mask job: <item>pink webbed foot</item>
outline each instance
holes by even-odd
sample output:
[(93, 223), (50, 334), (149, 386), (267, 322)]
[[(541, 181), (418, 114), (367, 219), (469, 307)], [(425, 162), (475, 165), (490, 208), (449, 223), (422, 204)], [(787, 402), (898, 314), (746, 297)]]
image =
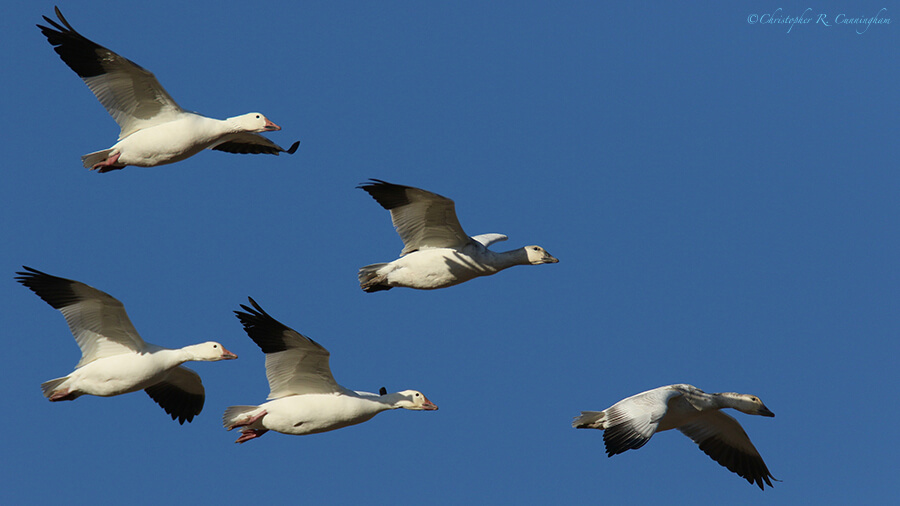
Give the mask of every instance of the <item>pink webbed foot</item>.
[(115, 165), (120, 157), (120, 153), (116, 153), (116, 154), (108, 158), (102, 162), (97, 163), (92, 166), (91, 170), (98, 170), (99, 173), (103, 173), (124, 168), (124, 166), (117, 166)]
[(75, 394), (68, 389), (63, 390), (59, 390), (54, 392), (48, 397), (51, 402), (65, 401), (69, 401), (73, 400), (79, 396)]
[(250, 429), (246, 428), (242, 430), (242, 435), (234, 442), (239, 443), (243, 443), (250, 440), (257, 438), (268, 432), (268, 429)]

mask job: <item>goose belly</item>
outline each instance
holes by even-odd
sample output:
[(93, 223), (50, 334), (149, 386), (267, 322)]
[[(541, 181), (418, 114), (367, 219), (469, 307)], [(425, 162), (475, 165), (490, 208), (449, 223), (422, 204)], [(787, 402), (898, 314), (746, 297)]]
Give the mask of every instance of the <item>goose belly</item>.
[(303, 394), (270, 401), (260, 406), (267, 413), (260, 422), (264, 428), (287, 434), (300, 435), (325, 432), (364, 422), (371, 418), (380, 411), (370, 402), (344, 395), (328, 394)]
[(660, 420), (656, 432), (660, 432), (677, 428), (683, 425), (693, 422), (704, 413), (698, 410), (682, 397), (677, 397), (669, 402), (667, 411), (664, 417)]
[(389, 264), (394, 267), (388, 275), (388, 283), (395, 286), (402, 286), (420, 289), (433, 289), (451, 286), (467, 281), (476, 277), (493, 274), (498, 271), (475, 257), (456, 250), (441, 248), (413, 252)]
[(185, 159), (196, 154), (210, 146), (218, 136), (204, 134), (194, 120), (179, 120), (139, 130), (119, 142), (111, 148), (120, 152), (119, 164), (148, 167), (177, 162)]
[(85, 394), (105, 397), (118, 395), (143, 389), (158, 382), (168, 370), (158, 363), (148, 359), (151, 355), (133, 355), (120, 355), (96, 360), (74, 371), (70, 376), (69, 387)]

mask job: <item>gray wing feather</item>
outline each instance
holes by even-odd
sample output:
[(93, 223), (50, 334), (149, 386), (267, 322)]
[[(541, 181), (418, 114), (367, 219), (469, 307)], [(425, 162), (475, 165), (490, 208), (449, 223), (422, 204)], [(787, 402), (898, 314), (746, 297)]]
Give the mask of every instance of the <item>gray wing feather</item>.
[(22, 267), (27, 271), (18, 273), (17, 280), (34, 292), (46, 302), (63, 314), (74, 337), (82, 352), (82, 357), (76, 367), (80, 367), (97, 359), (120, 354), (145, 351), (147, 346), (131, 323), (122, 303), (108, 294), (80, 282), (50, 275), (28, 267)]
[(209, 148), (210, 149), (231, 153), (240, 154), (272, 154), (277, 155), (282, 152), (293, 154), (297, 149), (299, 145), (299, 141), (294, 142), (291, 147), (286, 150), (266, 137), (253, 133), (241, 133), (232, 135), (226, 137), (223, 142)]
[(119, 139), (126, 137), (139, 129), (168, 121), (178, 116), (183, 111), (150, 71), (81, 35), (68, 23), (59, 10), (54, 8), (61, 25), (44, 15), (44, 20), (53, 27), (37, 25), (64, 62), (81, 77), (100, 102), (121, 128)]
[(175, 420), (182, 424), (186, 421), (191, 422), (193, 417), (201, 413), (205, 399), (205, 394), (200, 377), (196, 372), (183, 366), (178, 366), (168, 372), (165, 379), (152, 386), (145, 389), (146, 393)]
[(384, 208), (390, 211), (393, 224), (404, 244), (401, 256), (420, 249), (433, 248), (461, 248), (471, 240), (460, 224), (456, 215), (454, 202), (450, 199), (434, 193), (408, 186), (398, 185), (375, 179), (358, 186), (367, 192)]
[(250, 297), (251, 308), (241, 304), (242, 311), (235, 311), (249, 337), (259, 346), (266, 355), (266, 373), (270, 388), (268, 399), (275, 399), (291, 395), (313, 393), (331, 393), (344, 391), (334, 379), (329, 366), (329, 352), (318, 343), (286, 326), (269, 315)]
[(774, 479), (764, 462), (761, 456), (737, 420), (721, 411), (705, 411), (696, 421), (680, 426), (679, 430), (699, 445), (700, 449), (714, 460), (731, 471), (746, 479), (751, 484), (756, 484), (763, 490), (763, 481), (771, 487), (770, 478)]

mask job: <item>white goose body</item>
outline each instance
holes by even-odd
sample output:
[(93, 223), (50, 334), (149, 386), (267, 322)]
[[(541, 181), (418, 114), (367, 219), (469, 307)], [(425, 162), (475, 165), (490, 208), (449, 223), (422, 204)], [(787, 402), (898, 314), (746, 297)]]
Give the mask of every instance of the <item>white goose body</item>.
[(145, 167), (149, 167), (182, 161), (198, 153), (227, 141), (229, 136), (241, 133), (246, 130), (232, 119), (222, 120), (211, 118), (188, 112), (179, 113), (176, 119), (139, 130), (121, 140), (110, 148), (110, 156), (119, 153), (117, 163), (125, 166), (129, 165)]
[(45, 382), (41, 385), (44, 396), (53, 402), (73, 400), (83, 395), (107, 397), (143, 390), (179, 423), (189, 422), (202, 411), (205, 393), (200, 377), (193, 371), (180, 365), (188, 361), (215, 361), (238, 358), (217, 342), (208, 342), (177, 349), (169, 349), (146, 343), (135, 330), (121, 302), (108, 294), (80, 282), (50, 275), (24, 266), (25, 272), (18, 272), (17, 280), (63, 314), (82, 352), (82, 357), (71, 374)]
[(697, 443), (701, 450), (721, 465), (763, 489), (764, 483), (771, 487), (773, 478), (762, 458), (739, 423), (732, 417), (720, 411), (724, 408), (733, 408), (748, 414), (770, 417), (775, 416), (756, 396), (734, 393), (707, 393), (689, 384), (674, 384), (646, 391), (624, 399), (603, 411), (584, 411), (571, 423), (574, 428), (591, 428), (604, 430), (603, 439), (609, 457), (633, 449), (638, 449), (648, 442), (655, 433), (673, 429), (677, 429)]
[(149, 167), (178, 162), (207, 149), (246, 154), (265, 154), (294, 153), (300, 142), (296, 142), (286, 150), (257, 133), (282, 129), (259, 113), (250, 113), (222, 120), (205, 117), (182, 109), (161, 85), (153, 74), (135, 63), (84, 37), (73, 28), (56, 8), (58, 23), (44, 16), (44, 20), (53, 27), (37, 25), (64, 62), (79, 75), (121, 128), (118, 142), (110, 148), (82, 156), (83, 166), (103, 173), (130, 165)]
[(242, 443), (261, 436), (270, 430), (291, 435), (303, 435), (325, 432), (365, 422), (383, 411), (401, 408), (412, 410), (438, 410), (437, 406), (430, 402), (421, 392), (410, 390), (388, 394), (384, 389), (378, 394), (352, 391), (341, 386), (334, 380), (329, 364), (329, 352), (313, 340), (280, 323), (269, 315), (251, 298), (251, 307), (240, 305), (244, 311), (235, 311), (249, 337), (266, 353), (266, 373), (270, 388), (269, 400), (258, 406), (232, 406), (226, 409), (223, 416), (223, 426), (228, 430), (241, 427), (242, 434), (235, 442)]
[[(66, 377), (62, 383), (54, 385), (54, 391), (68, 391), (67, 397), (75, 398), (81, 395), (89, 395), (107, 397), (143, 390), (157, 384), (166, 379), (172, 369), (197, 358), (186, 349), (168, 349), (156, 347), (156, 351), (131, 352), (98, 359), (78, 368)], [(150, 344), (147, 348), (154, 348)]]
[(258, 431), (272, 430), (288, 435), (302, 435), (319, 433), (334, 430), (368, 421), (380, 412), (400, 408), (395, 403), (398, 394), (388, 394), (381, 396), (372, 393), (347, 391), (340, 393), (307, 394), (284, 397), (266, 402), (252, 410), (243, 412), (241, 418), (235, 420), (239, 425), (241, 421), (249, 420), (261, 413), (266, 412), (264, 416), (245, 426), (245, 430), (250, 429)]
[(375, 277), (382, 278), (381, 284), (393, 287), (406, 287), (426, 290), (450, 287), (478, 277), (491, 275), (514, 265), (526, 265), (530, 263), (522, 249), (505, 252), (493, 252), (477, 242), (471, 242), (459, 249), (447, 248), (424, 249), (411, 253), (378, 268), (375, 273)]
[(358, 187), (367, 192), (383, 207), (391, 212), (392, 221), (404, 244), (401, 257), (391, 262), (368, 265), (360, 268), (358, 275), (361, 288), (367, 292), (388, 290), (394, 287), (404, 287), (427, 290), (450, 287), (478, 277), (491, 275), (515, 265), (534, 265), (559, 262), (540, 246), (529, 246), (505, 252), (495, 252), (488, 249), (491, 244), (506, 240), (507, 236), (500, 234), (486, 234), (470, 237), (463, 230), (456, 216), (454, 202), (447, 198), (421, 189), (373, 180)]

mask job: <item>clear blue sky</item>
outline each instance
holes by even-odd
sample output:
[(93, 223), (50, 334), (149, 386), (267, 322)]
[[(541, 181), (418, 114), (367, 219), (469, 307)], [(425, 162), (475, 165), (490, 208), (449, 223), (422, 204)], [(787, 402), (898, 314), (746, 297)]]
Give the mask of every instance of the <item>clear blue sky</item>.
[[(837, 14), (900, 17), (896, 2), (874, 2), (698, 2), (682, 8), (645, 2), (256, 2), (70, 2), (59, 5), (76, 30), (153, 71), (181, 106), (218, 118), (259, 110), (284, 129), (269, 136), (283, 146), (302, 140), (295, 156), (241, 156), (208, 151), (176, 165), (96, 174), (81, 168), (80, 155), (112, 146), (119, 129), (78, 77), (60, 61), (35, 25), (53, 4), (11, 3), (1, 16), (4, 159), (0, 198), (4, 365), (0, 371), (6, 414), (0, 493), (2, 503), (199, 504), (300, 501), (307, 504), (626, 503), (696, 500), (783, 504), (883, 503), (897, 497), (898, 408), (900, 199), (898, 103), (900, 18), (858, 34), (856, 26), (834, 24)], [(241, 357), (237, 361), (194, 364), (207, 389), (206, 407), (193, 423), (179, 426), (143, 393), (51, 404), (41, 396), (39, 383), (69, 373), (80, 353), (61, 316), (12, 278), (22, 264), (90, 284), (122, 300), (144, 339), (171, 348), (215, 338)], [(279, 320), (328, 347), (336, 380), (356, 390), (419, 388), (441, 408), (436, 412), (389, 411), (362, 425), (313, 436), (270, 435), (240, 446), (219, 424), (226, 405), (262, 403), (268, 392), (261, 354), (231, 312), (250, 295)], [(501, 248), (540, 243), (560, 264), (517, 268), (445, 290), (362, 293), (355, 278), (358, 266), (394, 259), (402, 247), (385, 211), (355, 185), (371, 177), (424, 188), (453, 198), (467, 233), (507, 233)], [(767, 419), (734, 412), (780, 483), (763, 493), (712, 461), (677, 431), (658, 434), (646, 447), (609, 459), (603, 452), (602, 432), (570, 429), (571, 417), (650, 388), (683, 381), (707, 390), (757, 394), (777, 416)], [(792, 27), (747, 22), (752, 14), (800, 15), (808, 5), (813, 22)], [(821, 12), (831, 26), (813, 23)]]

